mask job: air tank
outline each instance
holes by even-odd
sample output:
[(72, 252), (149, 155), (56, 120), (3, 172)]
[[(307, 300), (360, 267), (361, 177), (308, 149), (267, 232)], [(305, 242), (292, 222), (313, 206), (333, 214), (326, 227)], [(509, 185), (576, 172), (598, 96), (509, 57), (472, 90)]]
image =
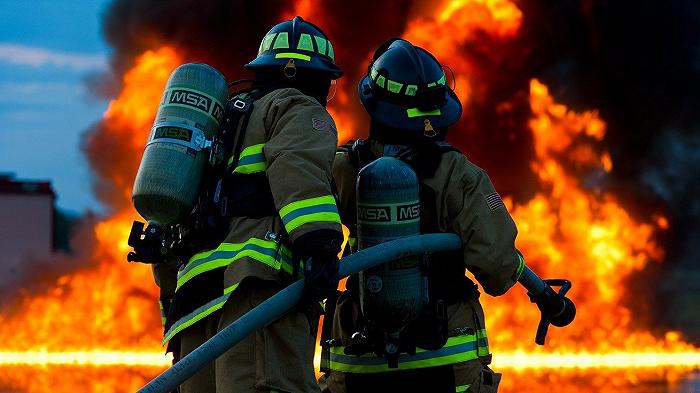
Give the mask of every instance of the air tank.
[[(363, 249), (388, 241), (403, 237), (420, 234), (420, 216), (419, 181), (417, 175), (409, 165), (393, 157), (381, 157), (364, 167), (359, 173), (357, 183), (357, 226), (358, 248)], [(423, 281), (420, 268), (420, 257), (409, 257), (398, 260), (364, 271), (359, 274), (360, 303), (363, 314), (371, 323), (381, 328), (390, 335), (396, 335), (408, 324), (419, 316), (423, 303)]]
[(206, 64), (189, 63), (181, 65), (173, 71), (168, 80), (145, 149), (135, 180), (132, 195), (132, 201), (136, 210), (146, 219), (162, 225), (168, 225), (178, 221), (190, 212), (196, 200), (203, 172), (208, 159), (208, 154), (204, 147), (219, 129), (224, 118), (224, 105), (228, 97), (228, 87), (224, 76), (214, 68)]

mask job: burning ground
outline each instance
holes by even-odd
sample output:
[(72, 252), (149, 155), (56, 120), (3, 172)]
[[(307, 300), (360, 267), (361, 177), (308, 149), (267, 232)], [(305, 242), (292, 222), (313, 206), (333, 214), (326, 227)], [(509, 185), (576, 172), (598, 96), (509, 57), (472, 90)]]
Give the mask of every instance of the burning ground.
[[(121, 1), (111, 4), (104, 21), (105, 36), (115, 49), (111, 74), (100, 83), (117, 91), (103, 119), (85, 134), (84, 150), (93, 168), (95, 191), (112, 213), (94, 226), (94, 246), (81, 254), (87, 268), (58, 277), (48, 289), (21, 297), (0, 318), (3, 353), (59, 353), (86, 351), (85, 363), (103, 364), (116, 353), (134, 352), (144, 360), (141, 370), (167, 365), (166, 358), (148, 357), (161, 350), (157, 292), (148, 267), (125, 263), (126, 241), (131, 221), (138, 218), (130, 204), (131, 186), (166, 78), (179, 63), (205, 61), (222, 71), (230, 81), (246, 76), (240, 66), (255, 56), (259, 40), (272, 24), (299, 14), (323, 27), (333, 41), (338, 62), (346, 72), (330, 109), (338, 123), (341, 141), (365, 134), (367, 121), (353, 92), (375, 47), (386, 38), (400, 35), (435, 53), (456, 74), (456, 90), (465, 108), (463, 119), (450, 132), (449, 140), (487, 170), (519, 226), (518, 244), (530, 266), (544, 277), (568, 277), (575, 283), (571, 295), (579, 310), (575, 323), (565, 329), (550, 329), (546, 348), (536, 348), (533, 341), (538, 315), (520, 287), (495, 300), (483, 295), (495, 367), (517, 368), (523, 361), (533, 368), (596, 364), (613, 355), (628, 354), (607, 366), (631, 367), (649, 361), (651, 366), (681, 364), (696, 368), (700, 360), (691, 339), (699, 340), (698, 316), (680, 306), (689, 298), (665, 282), (686, 272), (697, 274), (697, 247), (686, 246), (699, 235), (696, 228), (698, 187), (692, 181), (699, 166), (697, 147), (698, 62), (697, 57), (698, 9), (689, 2), (670, 2), (662, 6), (640, 2), (633, 7), (597, 1), (515, 2), (504, 0), (360, 2), (331, 1), (265, 2)], [(596, 392), (614, 388), (616, 383), (635, 383), (635, 376), (617, 375), (585, 382)], [(47, 385), (31, 384), (15, 375), (1, 377), (11, 387), (33, 393), (43, 391)], [(105, 374), (104, 387), (87, 386), (85, 391), (132, 391), (133, 387), (119, 386), (119, 377)], [(575, 378), (559, 377), (563, 391), (586, 391)], [(524, 386), (505, 378), (504, 391), (534, 391)], [(680, 372), (661, 375), (667, 381), (675, 381)], [(11, 355), (2, 355), (3, 363), (13, 363)], [(686, 283), (686, 291), (700, 291)], [(665, 361), (659, 354), (674, 355)]]

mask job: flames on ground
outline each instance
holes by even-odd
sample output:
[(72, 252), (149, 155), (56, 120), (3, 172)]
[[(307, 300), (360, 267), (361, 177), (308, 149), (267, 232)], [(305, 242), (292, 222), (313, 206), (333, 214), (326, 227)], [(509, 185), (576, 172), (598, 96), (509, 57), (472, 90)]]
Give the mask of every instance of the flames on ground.
[[(595, 110), (578, 112), (556, 102), (546, 85), (533, 77), (523, 93), (527, 98), (528, 114), (518, 126), (528, 131), (533, 142), (530, 169), (536, 176), (537, 191), (525, 201), (504, 195), (504, 199), (519, 228), (518, 246), (523, 252), (529, 265), (543, 277), (566, 277), (575, 283), (570, 295), (579, 309), (575, 323), (564, 329), (550, 328), (547, 347), (537, 347), (532, 343), (539, 315), (521, 288), (514, 288), (505, 296), (495, 299), (482, 296), (486, 310), (490, 341), (496, 364), (517, 369), (521, 360), (534, 369), (562, 366), (594, 366), (609, 356), (620, 356), (606, 366), (632, 367), (646, 361), (648, 366), (683, 364), (692, 367), (700, 363), (700, 351), (684, 341), (676, 331), (658, 335), (639, 327), (632, 311), (625, 304), (629, 276), (663, 260), (664, 251), (654, 238), (669, 227), (668, 219), (659, 214), (640, 221), (627, 211), (619, 200), (599, 185), (615, 165), (609, 153), (599, 144), (606, 136), (606, 123)], [(87, 136), (86, 151), (98, 179), (99, 192), (115, 211), (95, 227), (95, 245), (90, 269), (60, 277), (50, 289), (19, 300), (15, 313), (0, 315), (0, 364), (40, 363), (137, 364), (142, 366), (122, 371), (136, 377), (125, 385), (118, 373), (90, 368), (90, 378), (71, 380), (71, 390), (100, 391), (132, 391), (168, 361), (160, 355), (160, 315), (156, 304), (157, 292), (148, 266), (125, 263), (126, 241), (132, 220), (139, 218), (130, 206), (131, 186), (155, 112), (168, 75), (180, 63), (197, 59), (186, 58), (186, 52), (174, 47), (162, 46), (143, 52), (124, 75), (122, 90), (110, 105), (99, 125)], [(488, 83), (494, 78), (479, 60), (461, 56), (451, 49), (485, 36), (487, 40), (506, 41), (518, 36), (524, 14), (509, 0), (456, 0), (422, 12), (407, 23), (403, 36), (435, 53), (461, 77), (457, 79), (457, 91), (466, 108), (463, 122), (470, 122), (476, 104), (484, 101)], [(351, 107), (355, 88), (350, 82), (340, 89), (330, 109), (338, 120), (341, 141), (363, 135), (362, 120)], [(9, 387), (36, 393), (56, 384), (55, 378), (25, 378), (28, 374), (19, 370), (0, 377)], [(311, 1), (300, 1), (292, 12), (314, 20), (314, 16), (323, 19)], [(518, 105), (517, 98), (500, 102), (495, 112), (519, 122), (512, 109)], [(497, 62), (504, 61), (505, 55), (496, 46), (481, 53)], [(535, 391), (522, 384), (506, 379), (503, 388), (510, 391)], [(576, 391), (582, 383), (571, 380), (563, 391)], [(471, 153), (461, 136), (454, 143)], [(21, 352), (28, 353), (37, 362), (22, 361)], [(619, 384), (637, 378), (621, 373)], [(358, 76), (365, 67), (364, 59), (356, 64)], [(584, 382), (602, 389), (608, 382)], [(669, 359), (654, 358), (654, 353), (671, 355)], [(52, 354), (67, 354), (51, 362)], [(664, 378), (674, 380), (673, 374), (663, 374)], [(456, 34), (439, 34), (446, 29)]]

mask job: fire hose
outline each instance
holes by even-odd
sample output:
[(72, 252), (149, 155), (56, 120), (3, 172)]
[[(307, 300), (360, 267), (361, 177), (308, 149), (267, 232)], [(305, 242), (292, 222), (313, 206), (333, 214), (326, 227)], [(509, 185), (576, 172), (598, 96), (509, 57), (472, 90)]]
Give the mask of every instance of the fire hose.
[[(172, 391), (206, 365), (234, 346), (256, 330), (272, 322), (295, 306), (302, 294), (304, 282), (299, 280), (282, 290), (259, 305), (219, 332), (199, 347), (181, 359), (143, 387), (136, 393), (168, 393)], [(460, 238), (454, 234), (430, 234), (407, 237), (383, 243), (352, 254), (342, 259), (338, 275), (342, 278), (381, 264), (403, 258), (427, 253), (459, 250), (462, 245)], [(575, 310), (572, 302), (564, 296), (571, 284), (562, 280), (551, 280), (544, 281), (525, 266), (519, 282), (527, 289), (532, 300), (537, 303), (543, 315), (538, 332), (543, 331), (542, 340), (550, 323), (556, 326), (564, 326), (572, 321)], [(558, 294), (548, 284), (558, 285), (561, 281), (562, 288)], [(567, 323), (563, 316), (570, 318)], [(557, 299), (547, 299), (550, 295)]]

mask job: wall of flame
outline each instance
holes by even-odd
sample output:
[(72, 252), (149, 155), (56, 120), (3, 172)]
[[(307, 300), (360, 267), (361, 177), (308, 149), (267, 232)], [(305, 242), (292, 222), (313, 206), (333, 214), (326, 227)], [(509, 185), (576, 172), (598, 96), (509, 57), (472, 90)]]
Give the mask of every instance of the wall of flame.
[[(520, 230), (517, 245), (526, 257), (527, 263), (544, 277), (568, 277), (575, 283), (571, 295), (579, 311), (575, 323), (566, 329), (551, 329), (546, 348), (537, 347), (532, 343), (539, 314), (519, 287), (500, 298), (481, 297), (486, 309), (490, 341), (496, 365), (517, 369), (522, 362), (535, 369), (563, 366), (634, 366), (648, 358), (647, 368), (678, 363), (690, 367), (700, 364), (700, 352), (676, 332), (652, 333), (627, 306), (628, 281), (633, 274), (663, 260), (665, 252), (654, 239), (669, 227), (668, 220), (660, 214), (641, 220), (628, 212), (616, 196), (596, 186), (613, 168), (614, 162), (601, 144), (606, 134), (606, 124), (595, 109), (576, 112), (557, 102), (546, 85), (533, 77), (525, 93), (530, 107), (525, 126), (533, 140), (533, 160), (526, 164), (535, 176), (535, 192), (525, 201), (506, 195), (504, 199)], [(99, 125), (86, 136), (86, 153), (113, 213), (94, 226), (96, 242), (88, 269), (60, 277), (42, 293), (30, 294), (14, 303), (14, 311), (0, 315), (0, 364), (91, 364), (88, 376), (69, 380), (72, 386), (88, 385), (87, 391), (132, 391), (168, 362), (159, 345), (161, 333), (156, 288), (148, 266), (126, 264), (126, 241), (132, 220), (139, 218), (130, 206), (131, 186), (165, 82), (171, 71), (182, 62), (197, 60), (174, 46), (157, 46), (140, 54), (123, 76), (121, 91), (110, 105)], [(485, 90), (484, 70), (476, 60), (456, 55), (453, 49), (483, 35), (506, 41), (519, 35), (524, 13), (510, 0), (456, 0), (440, 2), (407, 21), (403, 37), (433, 52), (462, 77), (456, 80), (456, 89), (465, 107), (479, 101)], [(329, 108), (338, 124), (341, 141), (362, 135), (366, 120), (357, 114), (353, 85), (343, 86)], [(24, 371), (0, 372), (0, 378), (11, 387), (36, 393), (57, 383), (51, 376), (35, 381)], [(282, 20), (299, 13), (309, 20), (327, 19), (312, 0), (301, 0)], [(574, 392), (581, 383), (576, 375), (563, 373), (556, 382)], [(504, 381), (505, 391), (533, 391), (520, 378)], [(99, 366), (132, 364), (118, 372)], [(536, 373), (530, 381), (539, 383), (552, 376)], [(586, 381), (602, 392), (607, 383)], [(509, 115), (509, 102), (503, 102), (502, 115)], [(619, 380), (628, 382), (634, 377), (617, 375)], [(664, 377), (671, 382), (679, 378), (664, 373)], [(121, 375), (136, 375), (126, 383)], [(616, 360), (605, 364), (607, 354)], [(461, 146), (469, 156), (469, 146)], [(470, 121), (467, 109), (464, 122)], [(659, 354), (673, 355), (663, 359)]]

